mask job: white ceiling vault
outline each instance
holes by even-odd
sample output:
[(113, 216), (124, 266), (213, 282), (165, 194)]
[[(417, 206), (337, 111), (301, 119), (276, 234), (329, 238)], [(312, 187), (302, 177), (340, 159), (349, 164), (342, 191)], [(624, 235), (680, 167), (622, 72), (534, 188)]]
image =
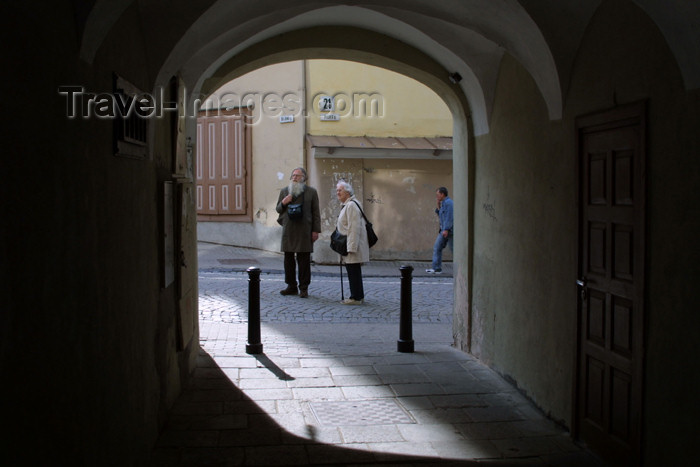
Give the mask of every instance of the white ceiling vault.
[[(626, 1), (618, 0), (359, 0), (340, 1), (320, 0), (227, 0), (209, 1), (173, 0), (166, 3), (155, 0), (96, 0), (84, 23), (78, 25), (81, 42), (81, 57), (90, 63), (98, 53), (100, 45), (120, 16), (129, 7), (137, 7), (143, 25), (154, 25), (143, 29), (155, 83), (165, 83), (172, 75), (181, 74), (187, 83), (199, 86), (229, 60), (255, 45), (279, 35), (310, 28), (342, 26), (371, 31), (397, 40), (430, 57), (449, 73), (458, 72), (463, 78), (459, 85), (467, 98), (477, 134), (486, 133), (501, 59), (504, 53), (510, 54), (529, 72), (541, 93), (551, 119), (561, 119), (564, 96), (580, 41), (592, 16), (603, 1)], [(679, 65), (687, 89), (700, 88), (700, 0), (630, 0), (641, 8), (655, 23), (663, 34)], [(386, 57), (400, 62), (402, 57)]]

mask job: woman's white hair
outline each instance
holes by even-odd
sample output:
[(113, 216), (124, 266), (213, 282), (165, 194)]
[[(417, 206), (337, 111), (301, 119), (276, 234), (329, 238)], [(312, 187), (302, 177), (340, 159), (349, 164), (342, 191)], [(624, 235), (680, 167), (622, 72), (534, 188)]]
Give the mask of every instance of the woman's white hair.
[(351, 196), (354, 196), (354, 192), (353, 188), (350, 184), (345, 181), (342, 180), (338, 182), (336, 186), (343, 189), (345, 191)]

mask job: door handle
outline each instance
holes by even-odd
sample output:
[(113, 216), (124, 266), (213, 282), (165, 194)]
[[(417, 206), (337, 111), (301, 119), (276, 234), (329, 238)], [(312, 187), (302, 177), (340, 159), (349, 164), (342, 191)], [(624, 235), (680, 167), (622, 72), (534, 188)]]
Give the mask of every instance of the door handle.
[(580, 294), (582, 302), (583, 301), (585, 301), (587, 297), (587, 286), (588, 280), (584, 277), (576, 280), (576, 284), (581, 288)]

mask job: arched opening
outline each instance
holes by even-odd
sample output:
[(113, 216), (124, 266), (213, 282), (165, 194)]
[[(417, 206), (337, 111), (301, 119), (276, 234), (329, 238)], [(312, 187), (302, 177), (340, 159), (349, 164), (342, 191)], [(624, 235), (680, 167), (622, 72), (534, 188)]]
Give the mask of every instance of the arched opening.
[[(196, 85), (190, 95), (190, 109), (194, 104), (194, 98), (202, 99), (214, 92), (225, 83), (258, 67), (274, 63), (313, 58), (349, 60), (376, 66), (400, 73), (424, 84), (443, 100), (453, 115), (453, 176), (451, 197), (460, 201), (455, 213), (455, 236), (453, 262), (454, 270), (454, 334), (458, 348), (468, 349), (470, 258), (471, 242), (469, 214), (473, 203), (473, 188), (471, 180), (469, 141), (473, 132), (468, 102), (458, 80), (450, 79), (451, 72), (421, 52), (380, 34), (358, 28), (344, 28), (341, 35), (333, 36), (335, 43), (329, 44), (313, 39), (319, 36), (319, 30), (303, 30), (281, 35), (260, 43), (222, 63), (212, 67), (195, 81)], [(186, 129), (188, 139), (196, 140), (194, 119), (189, 118)], [(374, 47), (378, 42), (383, 44), (381, 54), (377, 53)], [(410, 63), (405, 63), (393, 57), (411, 57)]]
[[(454, 262), (453, 322), (452, 337), (457, 347), (467, 350), (469, 346), (469, 300), (472, 240), (471, 232), (471, 216), (473, 201), (473, 164), (470, 160), (474, 132), (468, 110), (467, 99), (457, 82), (450, 81), (451, 73), (416, 50), (405, 52), (408, 57), (419, 57), (420, 66), (409, 64), (390, 58), (393, 52), (387, 51), (380, 55), (370, 51), (353, 48), (296, 47), (290, 44), (290, 36), (275, 38), (261, 47), (262, 57), (246, 57), (244, 52), (235, 56), (211, 72), (211, 77), (198, 79), (192, 95), (204, 98), (227, 81), (259, 66), (303, 58), (349, 59), (398, 71), (427, 85), (445, 101), (453, 116), (453, 175), (452, 192), (454, 198), (460, 200), (461, 205), (455, 212), (456, 223)], [(319, 345), (326, 354), (324, 360), (334, 360), (333, 352), (338, 352), (336, 348), (327, 349), (328, 341), (319, 342), (318, 337), (302, 332), (296, 333), (280, 326), (276, 331), (285, 345), (299, 345), (298, 339), (312, 345)], [(347, 42), (363, 42), (374, 43), (380, 38), (384, 43), (397, 48), (393, 53), (400, 57), (405, 45), (363, 30), (356, 30), (347, 38)], [(436, 409), (441, 415), (433, 419), (428, 416), (434, 426), (433, 436), (446, 436), (445, 413), (450, 411), (448, 407), (441, 407)], [(497, 457), (501, 456), (482, 444), (473, 453), (466, 457), (455, 454), (456, 458)], [(260, 362), (281, 379), (295, 377), (279, 370), (273, 359)], [(347, 359), (352, 349), (358, 350), (356, 343), (336, 339)], [(373, 388), (373, 400), (385, 400), (387, 395)], [(310, 402), (308, 407), (315, 412), (324, 410), (318, 402)], [(192, 131), (194, 121), (190, 120), (186, 131), (190, 138), (196, 138)], [(351, 355), (355, 358), (379, 358), (375, 355)], [(298, 38), (306, 40), (310, 31), (304, 31)], [(313, 441), (317, 440), (312, 429), (308, 439)], [(363, 375), (359, 379), (371, 378), (373, 375)], [(321, 333), (331, 334), (327, 327)], [(494, 380), (488, 384), (502, 385)], [(329, 388), (311, 388), (316, 391)], [(474, 413), (481, 413), (480, 406)], [(392, 378), (387, 375), (379, 375), (384, 378)], [(509, 397), (502, 394), (493, 397)], [(312, 401), (315, 396), (308, 396)], [(337, 397), (332, 395), (321, 397)]]
[[(440, 299), (431, 303), (418, 303), (418, 297), (427, 296), (426, 290), (443, 291), (446, 280), (416, 283), (417, 303), (423, 312), (432, 308), (443, 308), (443, 299), (452, 309), (451, 326), (431, 326), (432, 332), (418, 331), (424, 341), (417, 345), (427, 355), (438, 354), (430, 346), (456, 344), (457, 348), (466, 349), (467, 323), (470, 237), (468, 216), (471, 196), (468, 141), (473, 133), (466, 98), (460, 87), (458, 78), (450, 77), (451, 72), (431, 60), (423, 54), (400, 43), (371, 32), (357, 29), (349, 31), (343, 42), (358, 44), (364, 43), (367, 49), (380, 40), (391, 49), (379, 54), (366, 50), (332, 47), (293, 47), (289, 37), (271, 38), (271, 43), (260, 46), (262, 56), (248, 61), (239, 54), (210, 72), (210, 77), (202, 76), (190, 93), (188, 108), (194, 108), (194, 99), (204, 99), (228, 81), (258, 67), (293, 60), (318, 58), (351, 60), (395, 71), (418, 81), (427, 86), (444, 101), (452, 115), (452, 180), (449, 184), (451, 198), (459, 200), (455, 215), (455, 237), (453, 259), (453, 293), (442, 293)], [(330, 341), (318, 340), (318, 334), (334, 336), (330, 323), (338, 330), (348, 325), (349, 318), (345, 314), (336, 322), (318, 324), (320, 330), (310, 331), (303, 328), (275, 327), (275, 323), (264, 323), (264, 330), (290, 346), (318, 346), (326, 352), (319, 359), (326, 361), (339, 361), (350, 358), (365, 361), (387, 357), (372, 354), (372, 346), (387, 336), (335, 335), (336, 347), (328, 348)], [(392, 401), (397, 396), (387, 389), (390, 385), (374, 386), (371, 382), (377, 375), (361, 375), (353, 375), (361, 385), (344, 389), (366, 395), (374, 403)], [(393, 317), (395, 329), (398, 310), (398, 294), (400, 285), (398, 279), (368, 278), (377, 281), (376, 287), (385, 295), (386, 303), (374, 303), (387, 315)], [(426, 423), (432, 424), (436, 436), (450, 436), (451, 424), (445, 424), (444, 412), (450, 410), (446, 407), (439, 407), (426, 416)], [(405, 375), (382, 374), (378, 376), (389, 381), (393, 378), (403, 381), (413, 390), (427, 383), (417, 374), (414, 381)], [(195, 117), (187, 116), (186, 136), (195, 146), (197, 139)], [(418, 64), (407, 64), (389, 57), (402, 55), (419, 57)], [(496, 455), (484, 445), (475, 450), (475, 457)], [(269, 291), (269, 287), (280, 288), (281, 283), (263, 284), (264, 293), (278, 295), (277, 290)], [(245, 277), (238, 277), (235, 283), (240, 293), (245, 293)], [(307, 406), (316, 411), (323, 411), (323, 404), (315, 400)], [(294, 33), (297, 38), (306, 40), (313, 31)], [(339, 388), (308, 388), (309, 391), (331, 391)], [(315, 170), (309, 174), (320, 184), (320, 174)], [(388, 373), (400, 371), (388, 365), (385, 369)], [(436, 315), (425, 317), (425, 321), (442, 318)], [(267, 366), (276, 367), (275, 358), (271, 358)], [(286, 378), (293, 378), (299, 372), (290, 371)], [(399, 445), (392, 447), (387, 446), (388, 452), (395, 451)], [(269, 51), (267, 47), (276, 47), (279, 51)], [(237, 306), (244, 305), (239, 296)], [(434, 186), (429, 194), (434, 197)], [(327, 296), (321, 295), (320, 300), (326, 300)], [(312, 433), (307, 439), (315, 440)], [(286, 385), (293, 387), (294, 381)], [(406, 228), (412, 227), (409, 221)], [(384, 291), (391, 287), (390, 293)]]

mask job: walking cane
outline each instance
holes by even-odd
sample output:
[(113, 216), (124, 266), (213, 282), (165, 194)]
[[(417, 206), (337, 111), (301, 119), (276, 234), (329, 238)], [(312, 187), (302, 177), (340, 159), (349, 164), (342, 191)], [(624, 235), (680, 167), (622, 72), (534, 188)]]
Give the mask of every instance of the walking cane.
[(341, 300), (344, 300), (343, 278), (342, 267), (342, 256), (339, 260), (340, 273), (341, 289)]

